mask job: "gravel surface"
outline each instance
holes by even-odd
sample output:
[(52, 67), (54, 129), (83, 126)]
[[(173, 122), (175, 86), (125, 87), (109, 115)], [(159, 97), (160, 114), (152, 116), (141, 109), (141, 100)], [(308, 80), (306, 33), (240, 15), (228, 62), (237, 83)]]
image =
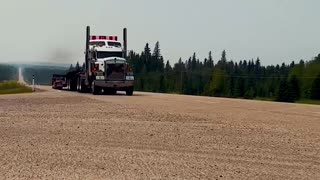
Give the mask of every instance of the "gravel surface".
[(0, 96), (0, 179), (183, 179), (320, 179), (320, 106), (304, 105), (203, 97), (171, 95), (135, 92), (134, 96), (116, 95), (112, 96), (83, 94), (74, 92), (50, 90), (50, 87), (42, 87), (49, 91), (29, 94)]

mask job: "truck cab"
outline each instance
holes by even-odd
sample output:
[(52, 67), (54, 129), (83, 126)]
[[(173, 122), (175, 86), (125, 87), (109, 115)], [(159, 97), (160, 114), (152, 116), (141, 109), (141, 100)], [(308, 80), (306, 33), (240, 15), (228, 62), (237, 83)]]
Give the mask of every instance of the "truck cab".
[[(90, 92), (93, 94), (98, 94), (102, 91), (105, 93), (110, 93), (114, 94), (118, 91), (125, 91), (128, 96), (133, 95), (134, 83), (134, 75), (132, 69), (129, 65), (126, 59), (127, 55), (127, 30), (125, 27), (123, 30), (123, 44), (119, 41), (117, 36), (99, 36), (90, 34), (90, 26), (87, 26), (86, 34), (85, 53), (85, 60), (83, 68), (78, 69), (69, 71), (65, 76), (65, 82), (63, 82), (64, 86), (72, 91), (85, 92)], [(53, 87), (60, 87), (59, 81), (56, 86), (53, 85)]]
[(90, 68), (89, 75), (93, 77), (94, 80), (91, 85), (92, 93), (98, 93), (102, 90), (105, 92), (109, 92), (114, 93), (118, 90), (122, 91), (126, 91), (127, 95), (132, 95), (133, 91), (134, 80), (134, 76), (131, 68), (124, 57), (124, 53), (125, 49), (123, 48), (121, 43), (116, 36), (90, 36), (89, 47), (90, 56), (89, 59), (91, 59), (89, 64)]
[(120, 41), (119, 42), (117, 36), (91, 36), (90, 38), (89, 45), (89, 49), (90, 49), (94, 48), (97, 52), (97, 59), (99, 59), (111, 57), (123, 57), (123, 52), (124, 50)]

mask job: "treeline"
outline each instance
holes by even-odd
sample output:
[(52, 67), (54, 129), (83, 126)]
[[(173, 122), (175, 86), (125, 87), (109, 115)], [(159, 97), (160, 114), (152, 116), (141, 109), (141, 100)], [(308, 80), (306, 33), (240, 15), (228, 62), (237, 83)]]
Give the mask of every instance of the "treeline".
[(129, 54), (129, 62), (134, 70), (136, 79), (135, 90), (143, 91), (197, 95), (251, 99), (256, 98), (267, 98), (287, 102), (293, 102), (302, 99), (320, 99), (320, 55), (309, 61), (300, 60), (298, 63), (292, 62), (289, 65), (284, 63), (276, 65), (262, 66), (260, 59), (243, 60), (236, 62), (227, 59), (227, 52), (223, 51), (220, 59), (214, 60), (210, 51), (208, 57), (203, 60), (199, 60), (195, 52), (191, 57), (186, 60), (179, 59), (177, 63), (171, 65), (169, 61), (164, 62), (163, 57), (160, 52), (159, 42), (157, 42), (152, 53), (148, 43), (140, 54), (132, 51)]
[(13, 80), (17, 80), (18, 78), (18, 69), (17, 67), (12, 65), (0, 64), (0, 82), (4, 81)]
[(33, 74), (35, 79), (35, 84), (47, 85), (51, 85), (51, 81), (53, 73), (54, 74), (66, 74), (68, 70), (68, 68), (66, 67), (48, 66), (33, 66), (29, 67), (25, 67), (23, 70), (23, 72), (24, 80), (29, 84), (33, 83), (32, 82)]

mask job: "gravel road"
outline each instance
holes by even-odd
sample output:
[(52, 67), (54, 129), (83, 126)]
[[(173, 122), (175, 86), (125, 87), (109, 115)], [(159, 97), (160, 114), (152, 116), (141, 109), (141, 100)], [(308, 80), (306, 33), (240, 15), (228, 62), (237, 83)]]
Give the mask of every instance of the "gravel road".
[(320, 106), (216, 98), (146, 93), (135, 92), (134, 96), (116, 95), (112, 96), (84, 94), (73, 92), (52, 90), (48, 87), (42, 87), (49, 91), (29, 94), (11, 95), (0, 96), (0, 179), (155, 179), (320, 179)]

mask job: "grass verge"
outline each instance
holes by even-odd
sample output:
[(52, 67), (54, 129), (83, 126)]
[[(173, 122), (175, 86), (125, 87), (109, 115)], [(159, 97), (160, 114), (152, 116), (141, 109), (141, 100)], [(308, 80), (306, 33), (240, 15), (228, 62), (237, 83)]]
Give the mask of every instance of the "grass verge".
[(295, 103), (305, 104), (320, 105), (320, 100), (315, 100), (303, 99), (298, 101)]
[(252, 100), (268, 101), (274, 102), (276, 100), (273, 98), (261, 97), (257, 97)]
[[(300, 100), (299, 100), (293, 103), (304, 104), (319, 105), (320, 105), (320, 100), (303, 99), (302, 99)], [(276, 102), (278, 101), (274, 101), (276, 100), (272, 98), (256, 98), (253, 100), (267, 101), (271, 101)]]
[(6, 81), (4, 82), (0, 82), (0, 95), (3, 94), (15, 94), (24, 93), (28, 93), (32, 92), (32, 88), (26, 86), (15, 81)]

